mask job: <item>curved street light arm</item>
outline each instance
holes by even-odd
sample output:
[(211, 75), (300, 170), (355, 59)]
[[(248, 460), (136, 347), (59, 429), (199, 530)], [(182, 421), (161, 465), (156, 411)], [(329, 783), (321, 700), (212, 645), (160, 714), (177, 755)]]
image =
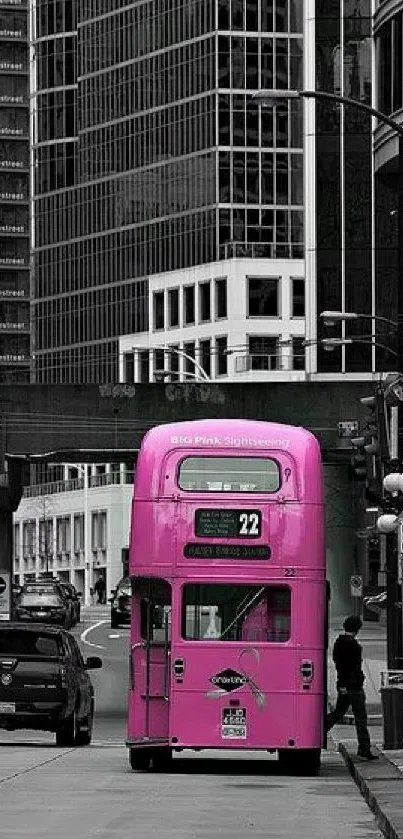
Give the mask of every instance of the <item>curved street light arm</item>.
[(322, 91), (308, 90), (304, 90), (300, 91), (296, 91), (297, 97), (321, 99), (324, 100), (332, 101), (337, 104), (350, 105), (361, 110), (366, 112), (370, 115), (375, 117), (380, 121), (387, 124), (396, 131), (399, 135), (403, 137), (403, 126), (395, 120), (377, 109), (364, 103), (359, 100), (337, 94), (330, 93)]
[(369, 320), (381, 321), (396, 329), (398, 325), (397, 322), (384, 316), (360, 313), (351, 313), (347, 312), (345, 313), (337, 311), (325, 311), (320, 313), (319, 317), (324, 321), (333, 319), (338, 322), (348, 322), (354, 320), (366, 319)]
[(344, 339), (332, 338), (325, 339), (327, 338), (322, 339), (320, 343), (325, 347), (335, 347), (350, 345), (356, 343), (361, 343), (370, 345), (374, 347), (384, 349), (392, 355), (398, 358), (398, 353), (387, 345), (375, 340), (371, 340), (371, 337), (367, 338), (365, 337), (355, 336)]
[(209, 382), (212, 381), (200, 363), (190, 355), (183, 350), (178, 348), (174, 348), (165, 345), (157, 348), (158, 349), (163, 349), (164, 351), (173, 353), (186, 359), (192, 362), (196, 370), (200, 373), (204, 380)]

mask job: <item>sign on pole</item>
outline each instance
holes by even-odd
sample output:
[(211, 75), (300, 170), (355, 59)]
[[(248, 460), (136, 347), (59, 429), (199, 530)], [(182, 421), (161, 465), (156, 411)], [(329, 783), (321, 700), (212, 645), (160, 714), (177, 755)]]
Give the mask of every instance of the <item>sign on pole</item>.
[(10, 574), (7, 572), (0, 571), (0, 621), (10, 620)]
[(362, 597), (363, 593), (363, 577), (359, 575), (352, 575), (350, 578), (350, 586), (351, 596), (356, 597)]
[(402, 584), (403, 574), (403, 520), (399, 518), (398, 522), (397, 535), (397, 542), (398, 564), (398, 584)]

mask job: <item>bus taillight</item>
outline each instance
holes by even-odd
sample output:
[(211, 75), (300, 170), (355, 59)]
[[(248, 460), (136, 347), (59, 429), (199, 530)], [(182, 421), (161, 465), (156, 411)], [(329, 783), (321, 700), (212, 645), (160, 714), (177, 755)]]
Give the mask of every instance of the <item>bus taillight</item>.
[(302, 660), (300, 667), (300, 671), (302, 679), (303, 685), (310, 685), (313, 679), (314, 671), (314, 666), (312, 660)]

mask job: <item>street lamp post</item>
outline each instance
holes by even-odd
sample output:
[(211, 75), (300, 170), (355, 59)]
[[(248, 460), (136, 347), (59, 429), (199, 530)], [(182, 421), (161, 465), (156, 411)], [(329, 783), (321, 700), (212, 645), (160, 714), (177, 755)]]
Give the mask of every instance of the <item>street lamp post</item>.
[[(393, 118), (359, 100), (328, 92), (312, 90), (260, 90), (251, 97), (264, 105), (272, 108), (279, 104), (282, 104), (290, 100), (301, 99), (313, 99), (351, 107), (365, 112), (392, 128), (398, 136), (398, 290), (397, 313), (397, 342), (398, 346), (397, 353), (399, 372), (403, 374), (403, 126)], [(399, 441), (399, 462), (403, 461), (403, 442), (400, 436)], [(403, 404), (399, 409), (399, 426), (403, 431)]]
[[(156, 347), (143, 347), (139, 345), (137, 346), (132, 346), (131, 350), (139, 352), (142, 351), (147, 351), (151, 352), (157, 350), (162, 350), (176, 355), (189, 361), (194, 365), (195, 373), (189, 374), (194, 378), (204, 381), (211, 382), (211, 379), (201, 364), (192, 356), (180, 348), (176, 347), (171, 347), (167, 345), (160, 345)], [(156, 374), (165, 375), (172, 375), (172, 371), (162, 370), (164, 371), (155, 371)]]
[(91, 540), (91, 524), (89, 512), (89, 489), (88, 464), (82, 464), (74, 463), (74, 468), (78, 470), (83, 475), (84, 507), (84, 531), (83, 535), (84, 539), (84, 602), (85, 606), (91, 605), (92, 598), (91, 593), (93, 586), (93, 562)]
[[(399, 374), (403, 374), (403, 125), (377, 109), (358, 100), (336, 94), (313, 90), (261, 90), (254, 94), (254, 98), (262, 104), (272, 108), (277, 104), (296, 99), (313, 99), (354, 108), (364, 112), (393, 129), (398, 137), (398, 277), (397, 300), (397, 362)], [(402, 620), (402, 608), (399, 617), (395, 602), (398, 589), (397, 562), (397, 550), (392, 553), (388, 570), (389, 584), (387, 588), (387, 611), (388, 669), (397, 669), (403, 665), (403, 661), (398, 661), (399, 648), (395, 640), (399, 635), (398, 622)], [(394, 413), (398, 413), (397, 432), (397, 458), (401, 469), (403, 459), (403, 434), (398, 431), (403, 432), (403, 402), (399, 402), (398, 409)]]

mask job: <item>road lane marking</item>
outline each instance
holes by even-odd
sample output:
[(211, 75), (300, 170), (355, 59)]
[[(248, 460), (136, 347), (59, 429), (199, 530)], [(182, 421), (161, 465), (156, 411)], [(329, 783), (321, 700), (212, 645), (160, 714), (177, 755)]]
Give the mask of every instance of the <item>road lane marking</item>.
[(106, 649), (106, 647), (102, 645), (96, 644), (86, 640), (88, 634), (100, 626), (109, 622), (108, 620), (100, 620), (86, 629), (81, 635), (80, 638), (82, 642), (92, 647), (100, 649)]
[(109, 636), (107, 637), (115, 639), (122, 637), (121, 636), (120, 634), (109, 634)]

